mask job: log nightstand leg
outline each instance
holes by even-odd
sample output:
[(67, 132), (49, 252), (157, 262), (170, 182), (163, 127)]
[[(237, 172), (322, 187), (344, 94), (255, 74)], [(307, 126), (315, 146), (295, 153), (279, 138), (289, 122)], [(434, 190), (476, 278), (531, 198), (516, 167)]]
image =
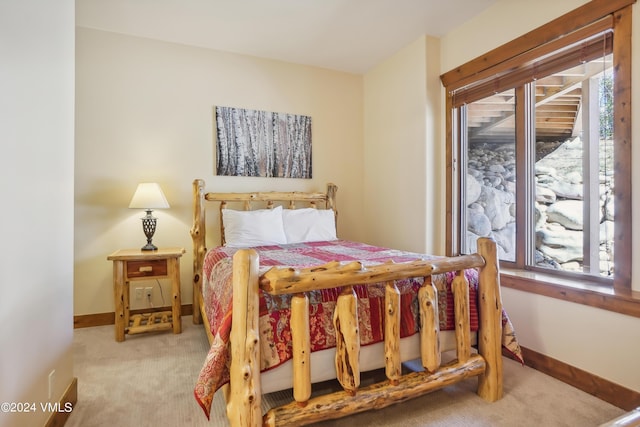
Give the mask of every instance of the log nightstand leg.
[(181, 299), (179, 258), (170, 258), (168, 261), (171, 282), (172, 284), (172, 312), (173, 334), (180, 334), (182, 330), (181, 319)]
[(117, 342), (121, 342), (125, 340), (125, 329), (127, 325), (124, 323), (128, 320), (128, 312), (129, 308), (128, 303), (128, 298), (125, 298), (124, 265), (124, 261), (114, 261), (113, 264), (114, 296), (115, 308), (115, 338)]

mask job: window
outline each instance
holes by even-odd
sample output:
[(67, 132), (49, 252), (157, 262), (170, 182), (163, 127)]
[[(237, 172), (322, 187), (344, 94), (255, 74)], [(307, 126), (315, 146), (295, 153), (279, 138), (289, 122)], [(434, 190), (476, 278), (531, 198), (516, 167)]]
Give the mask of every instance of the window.
[(448, 186), (447, 192), (449, 209), (447, 250), (450, 254), (474, 252), (477, 236), (492, 236), (498, 244), (501, 263), (506, 266), (603, 283), (619, 289), (630, 289), (631, 265), (630, 54), (631, 1), (613, 1), (595, 0), (520, 38), (440, 77), (447, 90)]

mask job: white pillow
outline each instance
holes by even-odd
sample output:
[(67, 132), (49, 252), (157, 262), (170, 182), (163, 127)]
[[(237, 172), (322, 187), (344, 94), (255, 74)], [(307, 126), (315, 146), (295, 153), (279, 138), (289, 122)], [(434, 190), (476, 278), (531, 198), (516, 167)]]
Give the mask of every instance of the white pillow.
[(280, 206), (271, 209), (264, 209), (252, 211), (243, 211), (227, 209), (222, 209), (222, 214), (225, 236), (225, 246), (232, 247), (248, 247), (270, 245), (285, 244), (287, 242), (283, 226), (282, 207)]
[(335, 215), (333, 209), (324, 209), (304, 208), (302, 209), (284, 209), (282, 212), (284, 227), (287, 243), (295, 243), (319, 241), (328, 241), (337, 239), (336, 232)]

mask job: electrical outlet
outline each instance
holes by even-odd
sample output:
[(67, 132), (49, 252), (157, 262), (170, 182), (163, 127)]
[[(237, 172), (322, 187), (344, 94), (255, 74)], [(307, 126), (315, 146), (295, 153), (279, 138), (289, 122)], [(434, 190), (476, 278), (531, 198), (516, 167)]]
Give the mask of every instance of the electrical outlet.
[(148, 300), (153, 298), (153, 287), (146, 287), (145, 289), (144, 287), (144, 292), (145, 298), (149, 299)]
[(135, 299), (138, 300), (142, 300), (143, 298), (144, 293), (143, 292), (144, 288), (140, 287), (136, 287), (135, 290)]
[(51, 371), (48, 378), (48, 398), (49, 400), (52, 399), (54, 386), (55, 380), (55, 369)]

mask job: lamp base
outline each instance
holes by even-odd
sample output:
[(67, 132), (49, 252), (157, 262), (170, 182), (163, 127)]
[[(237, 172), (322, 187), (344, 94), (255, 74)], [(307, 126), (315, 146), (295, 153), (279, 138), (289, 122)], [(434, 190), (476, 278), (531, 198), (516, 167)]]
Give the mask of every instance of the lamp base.
[(147, 244), (140, 249), (143, 251), (154, 251), (158, 249), (152, 242), (152, 238), (155, 232), (157, 219), (152, 216), (152, 210), (147, 208), (146, 212), (146, 216), (142, 217), (141, 219), (144, 233), (147, 238)]

